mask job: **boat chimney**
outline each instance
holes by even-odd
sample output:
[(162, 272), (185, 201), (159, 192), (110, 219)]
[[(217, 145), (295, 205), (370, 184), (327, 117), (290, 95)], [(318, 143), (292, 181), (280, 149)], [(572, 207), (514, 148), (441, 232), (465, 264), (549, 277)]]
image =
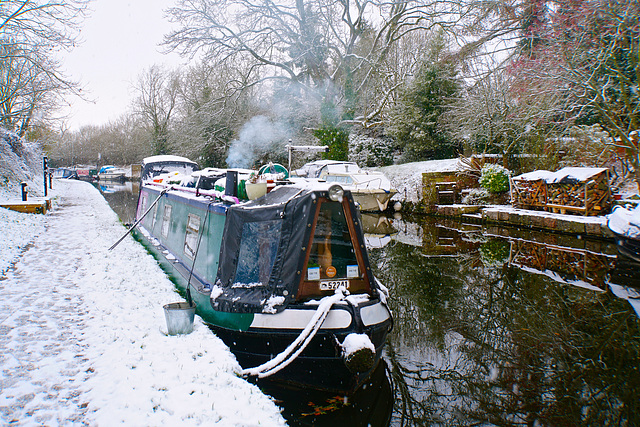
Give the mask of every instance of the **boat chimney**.
[(225, 191), (225, 195), (230, 196), (237, 197), (238, 171), (227, 171), (226, 176)]

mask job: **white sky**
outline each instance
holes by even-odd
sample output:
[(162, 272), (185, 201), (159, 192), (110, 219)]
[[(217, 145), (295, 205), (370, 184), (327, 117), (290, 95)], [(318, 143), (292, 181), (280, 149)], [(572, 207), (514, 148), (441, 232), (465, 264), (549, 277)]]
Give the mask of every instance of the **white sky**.
[(164, 17), (164, 10), (174, 5), (174, 0), (93, 0), (90, 4), (91, 11), (83, 24), (83, 28), (80, 36), (82, 43), (65, 57), (63, 64), (69, 77), (82, 83), (83, 93), (94, 102), (87, 102), (75, 97), (67, 99), (71, 106), (69, 113), (68, 126), (75, 130), (84, 125), (93, 124), (104, 124), (119, 117), (127, 111), (134, 96), (132, 88), (140, 74), (154, 64), (164, 64), (173, 67), (184, 62), (177, 54), (162, 55), (160, 45), (165, 34), (169, 32), (171, 25)]

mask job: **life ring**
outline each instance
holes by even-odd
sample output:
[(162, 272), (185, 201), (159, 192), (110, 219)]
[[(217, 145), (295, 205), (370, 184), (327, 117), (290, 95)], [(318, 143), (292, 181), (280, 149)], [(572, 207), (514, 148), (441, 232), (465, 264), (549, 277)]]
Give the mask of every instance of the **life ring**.
[(275, 163), (270, 163), (265, 165), (264, 165), (259, 169), (258, 173), (259, 175), (270, 174), (284, 174), (284, 179), (287, 179), (289, 176), (288, 170), (283, 165)]

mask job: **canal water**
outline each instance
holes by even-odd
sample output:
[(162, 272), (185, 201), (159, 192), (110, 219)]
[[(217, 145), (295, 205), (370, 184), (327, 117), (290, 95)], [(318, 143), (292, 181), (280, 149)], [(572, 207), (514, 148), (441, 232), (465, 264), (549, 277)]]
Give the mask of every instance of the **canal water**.
[[(315, 392), (275, 388), (269, 384), (258, 384), (280, 404), (289, 425), (366, 426), (569, 426), (640, 425), (640, 319), (628, 300), (640, 297), (640, 265), (619, 255), (613, 242), (500, 227), (486, 227), (444, 219), (362, 215), (372, 265), (378, 278), (389, 288), (395, 323), (385, 348), (384, 361), (368, 383), (353, 396), (335, 396)], [(138, 189), (130, 185), (101, 188), (103, 195), (125, 224), (133, 222)]]

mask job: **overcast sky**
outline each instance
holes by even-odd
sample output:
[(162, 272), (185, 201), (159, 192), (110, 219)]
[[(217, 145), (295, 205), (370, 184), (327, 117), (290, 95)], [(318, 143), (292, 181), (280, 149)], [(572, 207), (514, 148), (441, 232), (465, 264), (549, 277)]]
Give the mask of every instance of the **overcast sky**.
[(72, 105), (69, 112), (68, 126), (75, 130), (84, 125), (93, 124), (100, 125), (116, 119), (127, 111), (134, 96), (132, 86), (137, 80), (138, 76), (153, 64), (165, 64), (169, 66), (176, 66), (183, 62), (177, 54), (163, 55), (159, 46), (171, 26), (164, 16), (164, 10), (173, 5), (175, 0), (95, 0), (90, 3), (91, 12), (84, 23), (81, 35), (82, 43), (66, 56), (63, 63), (68, 74), (72, 79), (80, 81), (83, 86), (83, 92), (95, 102), (87, 102), (74, 98), (67, 99)]

